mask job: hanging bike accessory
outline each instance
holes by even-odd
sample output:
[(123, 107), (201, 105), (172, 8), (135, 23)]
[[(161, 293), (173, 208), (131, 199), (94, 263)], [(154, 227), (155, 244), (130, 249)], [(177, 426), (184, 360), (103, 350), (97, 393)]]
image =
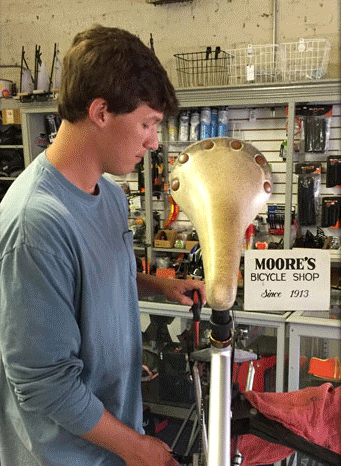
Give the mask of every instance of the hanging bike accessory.
[(341, 227), (341, 198), (336, 196), (337, 197), (326, 197), (322, 198), (322, 227), (329, 227), (337, 229)]
[(296, 164), (295, 168), (295, 172), (298, 176), (298, 224), (304, 226), (316, 225), (318, 217), (319, 205), (319, 199), (321, 180), (322, 167), (320, 163), (317, 162), (313, 163), (305, 162)]
[(22, 46), (21, 57), (21, 62), (20, 69), (21, 67), (20, 78), (20, 83), (18, 96), (22, 102), (30, 101), (31, 97), (34, 87), (35, 82), (25, 57), (25, 51), (24, 46)]
[(171, 195), (168, 195), (169, 209), (169, 213), (164, 223), (164, 228), (168, 228), (169, 227), (177, 220), (179, 213), (179, 207), (176, 203)]
[(326, 153), (329, 147), (330, 131), (332, 112), (332, 105), (300, 105), (296, 107), (296, 116), (301, 118), (303, 120), (304, 138), (304, 153)]
[(342, 185), (341, 184), (341, 156), (328, 156), (327, 159), (327, 167), (326, 188), (330, 188)]
[(232, 55), (222, 50), (220, 46), (216, 46), (213, 50), (209, 45), (204, 51), (192, 52), (175, 54), (177, 74), (180, 88), (181, 87), (214, 86), (223, 85), (227, 85), (229, 82), (230, 67), (233, 59)]

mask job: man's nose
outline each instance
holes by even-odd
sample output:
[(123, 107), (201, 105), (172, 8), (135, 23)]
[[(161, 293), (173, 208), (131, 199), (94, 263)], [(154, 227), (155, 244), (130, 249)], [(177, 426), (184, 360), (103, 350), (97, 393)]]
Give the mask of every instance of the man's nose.
[(157, 150), (159, 146), (159, 139), (158, 134), (156, 126), (152, 131), (150, 136), (147, 140), (145, 144), (145, 147), (148, 149), (153, 150)]

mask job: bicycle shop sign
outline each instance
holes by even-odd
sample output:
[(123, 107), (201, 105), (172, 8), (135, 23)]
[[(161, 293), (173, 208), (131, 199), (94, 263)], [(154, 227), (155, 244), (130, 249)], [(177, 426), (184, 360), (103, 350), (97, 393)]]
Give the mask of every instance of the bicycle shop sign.
[(330, 306), (330, 258), (329, 251), (312, 249), (293, 249), (291, 250), (249, 250), (245, 252), (244, 277), (244, 306), (246, 310), (282, 311), (305, 310), (329, 310)]

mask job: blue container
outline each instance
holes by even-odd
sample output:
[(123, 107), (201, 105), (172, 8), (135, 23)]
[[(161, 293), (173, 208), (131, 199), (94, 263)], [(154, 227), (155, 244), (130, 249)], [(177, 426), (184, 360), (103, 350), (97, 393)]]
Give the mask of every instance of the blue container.
[(211, 111), (211, 132), (210, 137), (217, 137), (218, 135), (218, 110), (214, 108)]
[(200, 132), (200, 139), (203, 139), (210, 138), (211, 132), (211, 108), (207, 107), (203, 107), (201, 111)]

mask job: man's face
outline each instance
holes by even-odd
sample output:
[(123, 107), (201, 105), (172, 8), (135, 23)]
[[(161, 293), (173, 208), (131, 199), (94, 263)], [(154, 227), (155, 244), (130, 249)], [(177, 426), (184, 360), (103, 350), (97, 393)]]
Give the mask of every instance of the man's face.
[(154, 110), (145, 104), (141, 104), (137, 109), (130, 113), (119, 115), (108, 114), (108, 121), (105, 136), (102, 147), (104, 147), (103, 156), (104, 170), (109, 173), (116, 175), (124, 175), (131, 172), (144, 156), (147, 150), (156, 150), (159, 146), (157, 131), (157, 125), (163, 120), (163, 113)]

